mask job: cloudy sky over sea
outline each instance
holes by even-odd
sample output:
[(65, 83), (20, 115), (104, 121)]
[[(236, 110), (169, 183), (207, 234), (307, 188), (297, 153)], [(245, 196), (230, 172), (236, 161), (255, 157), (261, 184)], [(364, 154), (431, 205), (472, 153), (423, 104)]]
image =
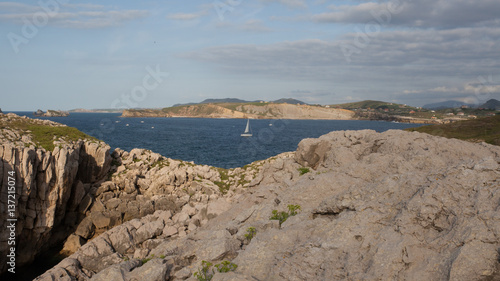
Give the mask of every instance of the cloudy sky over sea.
[(483, 103), (490, 98), (500, 99), (500, 0), (420, 0), (366, 1), (290, 0), (134, 1), (130, 0), (100, 1), (53, 0), (23, 1), (0, 2), (0, 81), (2, 98), (0, 106), (3, 110), (17, 110), (93, 108), (167, 107), (177, 103), (196, 102), (209, 98), (233, 97), (249, 100), (272, 100), (284, 97), (296, 98), (309, 103), (332, 104), (370, 99), (397, 102), (416, 106), (453, 99), (471, 103)]

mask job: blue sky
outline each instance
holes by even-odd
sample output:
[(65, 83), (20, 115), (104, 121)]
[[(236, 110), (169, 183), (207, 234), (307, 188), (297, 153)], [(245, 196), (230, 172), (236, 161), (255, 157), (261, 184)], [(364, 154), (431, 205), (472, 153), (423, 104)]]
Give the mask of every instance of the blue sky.
[(415, 106), (452, 99), (473, 103), (483, 103), (491, 98), (500, 99), (500, 1), (494, 0), (419, 0), (364, 1), (292, 0), (139, 1), (98, 1), (43, 0), (33, 1), (0, 2), (0, 63), (1, 107), (4, 111), (15, 110), (94, 108), (150, 108), (167, 107), (177, 103), (196, 102), (209, 98), (233, 97), (249, 100), (272, 100), (284, 97), (296, 98), (309, 103), (332, 104), (372, 99), (410, 104)]

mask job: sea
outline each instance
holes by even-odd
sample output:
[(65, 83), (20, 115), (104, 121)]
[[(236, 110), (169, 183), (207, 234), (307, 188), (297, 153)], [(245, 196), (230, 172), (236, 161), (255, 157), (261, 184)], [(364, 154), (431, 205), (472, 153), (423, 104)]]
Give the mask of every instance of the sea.
[(166, 157), (186, 161), (192, 161), (196, 164), (227, 168), (241, 167), (252, 162), (265, 159), (287, 151), (295, 151), (299, 142), (306, 138), (316, 138), (331, 131), (346, 130), (357, 130), (370, 129), (381, 132), (391, 129), (403, 129), (421, 125), (380, 121), (354, 120), (296, 120), (274, 119), (249, 119), (252, 137), (241, 137), (248, 121), (244, 119), (183, 118), (122, 118), (119, 113), (72, 113), (67, 117), (34, 117), (32, 112), (13, 112), (19, 115), (34, 118), (52, 120), (78, 129), (83, 132), (106, 142), (112, 149), (119, 148), (128, 151), (134, 148), (141, 148), (150, 150)]

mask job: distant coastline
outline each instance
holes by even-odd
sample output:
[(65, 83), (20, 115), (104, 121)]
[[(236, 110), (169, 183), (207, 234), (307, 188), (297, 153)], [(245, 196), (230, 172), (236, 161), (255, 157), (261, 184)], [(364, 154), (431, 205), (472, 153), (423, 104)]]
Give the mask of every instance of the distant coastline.
[(71, 113), (122, 113), (123, 111), (123, 109), (88, 109), (78, 108), (80, 109), (74, 109), (68, 111)]
[(157, 108), (111, 109), (85, 109), (81, 108), (69, 110), (69, 113), (121, 113), (121, 117), (127, 117), (146, 118), (150, 117), (159, 118), (200, 118), (271, 119), (320, 120), (368, 120), (420, 124), (445, 124), (487, 116), (493, 116), (498, 113), (497, 100), (492, 99), (483, 105), (474, 107), (467, 105), (462, 105), (458, 107), (438, 109), (416, 107), (388, 102), (368, 100), (350, 103), (330, 105), (308, 104), (296, 99), (286, 98), (273, 101), (258, 100), (254, 101), (248, 101), (232, 98), (223, 99), (208, 99), (198, 103), (177, 104), (171, 107)]

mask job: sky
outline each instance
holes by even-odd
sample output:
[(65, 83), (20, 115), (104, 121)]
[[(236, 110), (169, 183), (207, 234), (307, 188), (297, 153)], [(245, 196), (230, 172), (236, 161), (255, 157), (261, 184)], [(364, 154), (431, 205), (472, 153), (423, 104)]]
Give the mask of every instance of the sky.
[(430, 103), (452, 100), (481, 104), (492, 98), (500, 99), (500, 0), (393, 0), (389, 1), (267, 0), (157, 1), (153, 0), (137, 1), (128, 0), (100, 1), (52, 0), (24, 1), (0, 2), (0, 108), (5, 111), (68, 110), (79, 108), (163, 108), (179, 103), (198, 102), (208, 98), (238, 98), (246, 100), (275, 100), (281, 98), (295, 98), (311, 104), (336, 104), (370, 99), (420, 106)]

